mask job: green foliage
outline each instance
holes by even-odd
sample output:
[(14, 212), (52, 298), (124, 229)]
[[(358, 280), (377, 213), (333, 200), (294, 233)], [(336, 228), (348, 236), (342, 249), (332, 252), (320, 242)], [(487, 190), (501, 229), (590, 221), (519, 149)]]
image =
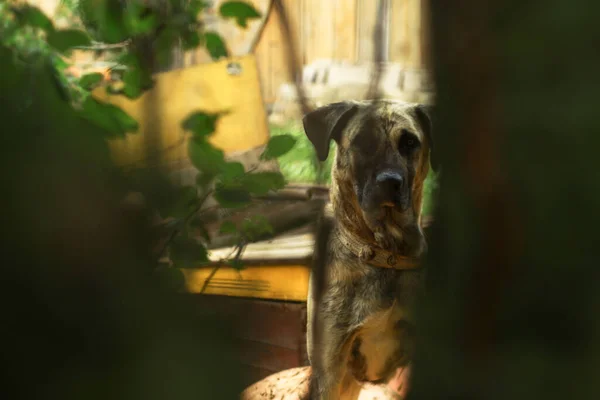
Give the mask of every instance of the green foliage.
[(215, 190), (215, 198), (223, 208), (237, 208), (242, 207), (248, 205), (251, 201), (251, 194), (246, 188), (241, 185), (228, 185), (218, 184)]
[(261, 18), (261, 14), (251, 5), (245, 2), (241, 1), (229, 1), (224, 3), (220, 7), (219, 12), (222, 17), (227, 18), (234, 18), (239, 26), (243, 28), (247, 28), (248, 20)]
[(124, 137), (127, 132), (136, 132), (138, 128), (138, 122), (117, 106), (101, 102), (90, 96), (87, 97), (82, 106), (81, 115), (85, 118), (103, 128), (109, 133), (111, 138), (118, 137)]
[(424, 192), (422, 208), (423, 215), (433, 215), (434, 211), (435, 204), (434, 200), (437, 196), (437, 192), (439, 188), (439, 176), (431, 169), (424, 183)]
[(131, 36), (143, 35), (148, 34), (155, 30), (158, 25), (158, 15), (147, 12), (147, 7), (141, 3), (134, 1), (127, 3), (124, 15), (124, 24), (127, 31)]
[(217, 33), (213, 32), (206, 32), (204, 36), (205, 44), (206, 47), (213, 60), (217, 61), (218, 60), (223, 57), (228, 57), (228, 51), (224, 42), (221, 37)]
[(46, 38), (49, 45), (58, 51), (65, 54), (69, 54), (74, 47), (89, 46), (91, 43), (89, 36), (83, 31), (72, 29), (68, 29), (64, 30), (54, 30), (48, 33)]
[(42, 11), (35, 7), (27, 4), (22, 4), (22, 5), (11, 7), (11, 10), (17, 19), (20, 24), (29, 26), (34, 28), (38, 28), (48, 33), (52, 32), (54, 29), (52, 21), (45, 15)]
[(187, 268), (198, 267), (200, 264), (208, 261), (208, 256), (207, 251), (204, 245), (195, 239), (183, 234), (182, 234), (171, 240), (169, 257), (176, 267), (181, 268)]
[(53, 23), (38, 9), (29, 5), (25, 5), (15, 6), (4, 2), (0, 2), (0, 43), (5, 46), (14, 51), (15, 56), (28, 62), (36, 61), (37, 62), (49, 54), (50, 48), (44, 38), (45, 33), (54, 31)]
[(256, 173), (250, 173), (242, 176), (241, 180), (245, 188), (251, 193), (257, 195), (265, 195), (271, 191), (281, 189), (285, 186), (285, 180), (281, 173), (275, 172), (258, 172)]
[(260, 215), (256, 215), (243, 220), (241, 226), (241, 233), (247, 240), (251, 241), (256, 240), (266, 234), (273, 234), (273, 229), (267, 219)]
[(296, 123), (287, 125), (282, 127), (278, 126), (271, 126), (270, 131), (272, 138), (291, 136), (295, 141), (294, 149), (284, 154), (277, 157), (281, 170), (286, 179), (291, 182), (304, 183), (315, 183), (317, 182), (330, 183), (330, 174), (335, 152), (335, 143), (332, 142), (328, 159), (323, 164), (319, 174), (319, 165), (315, 155), (313, 146), (305, 135), (301, 124)]
[(293, 148), (296, 143), (296, 139), (292, 135), (286, 134), (282, 134), (277, 136), (273, 136), (267, 145), (262, 155), (261, 154), (261, 159), (265, 160), (269, 160), (277, 158), (282, 156), (287, 153)]
[(216, 128), (216, 124), (218, 119), (223, 113), (214, 113), (196, 112), (186, 118), (182, 124), (182, 128), (193, 133), (194, 137), (203, 138), (210, 135), (215, 132)]
[[(114, 61), (121, 72), (120, 79), (105, 86), (111, 94), (136, 99), (153, 87), (152, 74), (169, 64), (173, 48), (181, 44), (184, 49), (193, 49), (203, 44), (215, 61), (228, 55), (226, 44), (216, 32), (205, 32), (198, 15), (205, 5), (201, 0), (183, 1), (171, 1), (165, 4), (136, 0), (127, 2), (125, 7), (120, 0), (82, 0), (67, 6), (81, 17), (83, 30), (72, 27), (58, 30), (40, 10), (31, 6), (10, 7), (0, 3), (0, 43), (15, 48), (22, 59), (33, 60), (49, 69), (53, 90), (75, 115), (99, 129), (93, 133), (104, 141), (122, 138), (139, 130), (138, 122), (117, 106), (100, 101), (90, 95), (90, 91), (105, 84), (101, 73), (92, 73), (75, 80), (64, 73), (69, 66), (63, 57), (75, 48), (103, 53), (104, 57)], [(238, 208), (249, 204), (255, 196), (261, 196), (285, 186), (285, 179), (280, 173), (247, 171), (241, 163), (225, 161), (225, 153), (210, 142), (210, 137), (217, 130), (219, 119), (229, 111), (211, 112), (199, 110), (186, 117), (181, 126), (189, 136), (187, 151), (189, 158), (198, 171), (194, 185), (166, 189), (168, 194), (158, 194), (159, 190), (151, 189), (147, 194), (164, 219), (169, 218), (170, 237), (163, 252), (168, 255), (173, 265), (169, 267), (157, 265), (156, 272), (174, 288), (181, 288), (183, 277), (172, 267), (183, 268), (196, 267), (209, 260), (205, 244), (210, 242), (210, 236), (199, 215), (204, 211), (206, 199), (213, 197), (222, 208)], [(252, 217), (242, 221), (238, 227), (230, 221), (221, 225), (221, 231), (236, 234), (239, 250), (229, 262), (234, 268), (242, 268), (238, 255), (246, 244), (269, 233), (272, 229), (264, 218)], [(219, 7), (222, 18), (233, 18), (240, 27), (245, 28), (250, 20), (259, 18), (260, 14), (248, 3), (230, 0)], [(265, 161), (282, 157), (295, 146), (296, 140), (290, 136), (278, 136), (270, 140), (262, 157)], [(80, 135), (89, 134), (84, 129)]]
[(99, 73), (88, 73), (90, 74), (83, 75), (79, 80), (79, 85), (83, 88), (87, 90), (91, 90), (102, 82), (103, 78), (103, 75)]
[(113, 44), (122, 42), (129, 38), (127, 25), (126, 24), (125, 12), (119, 0), (105, 0), (101, 1), (91, 0), (80, 0), (78, 6), (77, 10), (84, 24), (96, 41)]
[(237, 233), (238, 229), (236, 225), (231, 221), (227, 221), (223, 222), (220, 227), (219, 232), (223, 234), (232, 234)]
[(204, 138), (194, 138), (189, 141), (188, 148), (188, 156), (195, 167), (204, 174), (215, 176), (222, 171), (225, 163), (225, 159), (224, 152), (221, 150), (216, 148)]

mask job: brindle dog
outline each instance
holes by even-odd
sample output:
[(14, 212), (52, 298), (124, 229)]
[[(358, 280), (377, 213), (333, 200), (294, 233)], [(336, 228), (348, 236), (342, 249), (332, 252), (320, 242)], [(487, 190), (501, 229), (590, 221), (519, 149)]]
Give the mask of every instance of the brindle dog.
[(422, 272), (408, 261), (421, 256), (427, 248), (420, 222), (424, 181), (429, 171), (432, 146), (431, 123), (426, 106), (392, 101), (362, 102), (349, 101), (327, 105), (309, 113), (303, 119), (304, 128), (321, 161), (327, 159), (331, 139), (338, 143), (332, 174), (331, 197), (334, 227), (330, 237), (322, 294), (315, 303), (315, 282), (311, 282), (308, 306), (308, 350), (313, 372), (311, 399), (357, 399), (362, 382), (388, 382), (399, 368), (405, 367), (411, 359), (414, 345), (414, 322), (411, 312), (414, 300), (421, 286)]

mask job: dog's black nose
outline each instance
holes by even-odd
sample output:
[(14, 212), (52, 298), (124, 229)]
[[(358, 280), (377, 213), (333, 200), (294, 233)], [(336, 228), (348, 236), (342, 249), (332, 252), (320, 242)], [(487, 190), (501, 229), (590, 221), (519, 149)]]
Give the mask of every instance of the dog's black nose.
[(390, 170), (386, 170), (379, 173), (376, 177), (376, 183), (378, 187), (380, 195), (381, 205), (386, 206), (386, 205), (394, 207), (396, 201), (404, 186), (404, 177), (398, 172)]

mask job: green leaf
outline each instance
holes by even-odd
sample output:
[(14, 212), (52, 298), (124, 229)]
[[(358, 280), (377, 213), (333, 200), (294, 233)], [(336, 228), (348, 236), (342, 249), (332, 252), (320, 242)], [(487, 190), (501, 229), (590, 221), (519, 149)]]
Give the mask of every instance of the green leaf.
[(127, 66), (122, 75), (122, 80), (124, 85), (121, 91), (121, 93), (130, 99), (137, 99), (142, 95), (144, 91), (153, 87), (153, 80), (150, 72), (142, 67), (140, 62), (135, 55), (127, 53), (127, 55), (119, 58), (120, 63)]
[(113, 137), (124, 137), (124, 133), (137, 131), (139, 126), (136, 120), (134, 119), (118, 107), (114, 105), (100, 102), (89, 95), (84, 102), (82, 108), (82, 113), (83, 117), (95, 123), (106, 130)]
[(19, 7), (13, 7), (12, 10), (15, 15), (20, 23), (33, 27), (41, 29), (48, 33), (54, 30), (54, 27), (51, 19), (46, 16), (39, 8), (26, 4)]
[(195, 181), (197, 186), (202, 189), (206, 189), (214, 180), (217, 174), (217, 172), (211, 171), (210, 172), (206, 171), (200, 171), (196, 176)]
[(295, 145), (297, 141), (292, 135), (287, 134), (284, 134), (271, 137), (264, 151), (261, 156), (261, 159), (266, 160), (271, 160), (279, 157), (285, 154), (291, 150)]
[(97, 40), (108, 43), (113, 44), (122, 42), (128, 38), (128, 30), (124, 20), (124, 10), (121, 0), (80, 0), (78, 10), (85, 26), (91, 31), (95, 33), (94, 35)]
[(267, 234), (273, 234), (273, 228), (269, 222), (264, 216), (260, 215), (255, 216), (244, 219), (241, 225), (241, 229), (243, 236), (252, 241), (257, 240), (263, 237)]
[(241, 178), (245, 174), (245, 170), (243, 164), (236, 162), (227, 162), (222, 166), (221, 171), (219, 178), (220, 178), (221, 182), (226, 183), (232, 183)]
[(264, 195), (273, 190), (279, 190), (285, 186), (285, 180), (282, 174), (278, 172), (258, 172), (256, 173), (246, 174), (243, 179), (244, 188), (254, 195)]
[(53, 57), (52, 62), (56, 69), (60, 71), (64, 71), (66, 69), (70, 66), (62, 57)]
[(198, 198), (197, 188), (193, 186), (182, 186), (177, 188), (173, 196), (173, 202), (170, 207), (166, 211), (166, 216), (177, 218), (183, 218), (187, 217), (190, 213), (192, 207), (197, 204)]
[(195, 17), (205, 8), (206, 4), (203, 0), (190, 0), (189, 5), (188, 3), (189, 14)]
[(208, 261), (208, 254), (206, 249), (202, 244), (195, 240), (195, 239), (183, 236), (178, 236), (171, 243), (169, 251), (170, 258), (177, 268), (187, 268), (196, 267), (205, 262)]
[(72, 29), (66, 29), (64, 30), (52, 31), (47, 36), (47, 40), (50, 46), (54, 47), (57, 50), (62, 53), (68, 53), (73, 47), (84, 46), (89, 46), (91, 43), (90, 39), (86, 33), (80, 30)]
[(195, 49), (201, 45), (202, 41), (202, 39), (198, 31), (194, 30), (190, 30), (186, 32), (185, 32), (182, 37), (182, 43), (184, 50), (190, 50)]
[(223, 57), (228, 57), (228, 52), (224, 42), (218, 33), (212, 32), (206, 32), (204, 35), (205, 45), (207, 49), (213, 60), (218, 60)]
[(135, 99), (142, 95), (141, 79), (142, 81), (140, 68), (132, 67), (126, 70), (123, 75), (123, 80), (124, 86), (122, 92), (125, 96), (131, 99)]
[(134, 36), (147, 34), (153, 31), (158, 25), (158, 19), (156, 14), (149, 13), (150, 9), (146, 7), (142, 4), (135, 1), (127, 3), (126, 11), (124, 15), (124, 23), (130, 35)]
[(62, 99), (67, 102), (71, 101), (71, 97), (69, 92), (64, 81), (59, 73), (56, 69), (52, 64), (47, 64), (47, 67), (49, 70), (52, 82), (55, 88), (59, 94)]
[(222, 234), (233, 234), (237, 233), (238, 229), (236, 225), (236, 224), (231, 221), (224, 221), (221, 225), (219, 231)]
[(225, 163), (224, 154), (221, 150), (216, 148), (204, 139), (191, 139), (188, 144), (188, 155), (192, 163), (200, 172), (211, 174), (218, 174)]
[(176, 47), (178, 39), (178, 33), (172, 26), (168, 26), (162, 29), (155, 41), (154, 46), (158, 63), (161, 66), (166, 66), (170, 64), (173, 56), (173, 49)]
[(215, 191), (215, 198), (223, 208), (237, 208), (245, 206), (251, 202), (251, 197), (249, 192), (245, 189), (241, 187), (234, 187), (218, 186)]
[(182, 123), (182, 127), (184, 130), (191, 131), (197, 137), (203, 137), (208, 136), (215, 132), (216, 128), (216, 123), (221, 114), (217, 113), (195, 112), (186, 118)]
[(110, 137), (123, 137), (124, 133), (117, 121), (109, 114), (108, 116), (105, 108), (106, 104), (97, 101), (97, 100), (90, 96), (83, 102), (82, 109), (82, 116), (105, 130), (112, 135)]
[(234, 18), (239, 26), (243, 28), (247, 27), (248, 20), (253, 19), (259, 19), (261, 15), (251, 4), (241, 1), (229, 1), (222, 4), (219, 10), (220, 14), (223, 18)]
[(118, 122), (126, 134), (127, 133), (135, 133), (139, 129), (139, 125), (137, 121), (132, 117), (120, 108), (116, 106), (112, 105), (108, 105), (107, 109), (111, 112), (113, 116)]
[(83, 88), (87, 90), (91, 90), (97, 85), (103, 81), (104, 77), (101, 73), (90, 73), (82, 76), (79, 80), (79, 85), (83, 87)]

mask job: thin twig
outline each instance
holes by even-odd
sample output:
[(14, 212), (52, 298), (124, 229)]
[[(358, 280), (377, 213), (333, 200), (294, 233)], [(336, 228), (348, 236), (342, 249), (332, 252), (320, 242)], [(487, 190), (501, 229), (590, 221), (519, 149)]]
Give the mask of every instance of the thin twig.
[(97, 42), (89, 46), (75, 46), (72, 48), (79, 50), (88, 50), (93, 51), (106, 50), (110, 50), (121, 49), (126, 47), (131, 44), (131, 40), (126, 40), (126, 41), (114, 44), (103, 43)]
[[(205, 290), (208, 286), (211, 280), (222, 265), (222, 264), (231, 263), (230, 259), (230, 257), (224, 258), (226, 259), (221, 259), (219, 263), (213, 268), (207, 278), (206, 278), (200, 291), (200, 293), (204, 293)], [(236, 254), (233, 261), (238, 261), (240, 258), (243, 250), (246, 246), (243, 242), (236, 246), (230, 255), (235, 252)]]
[[(183, 219), (182, 225), (186, 225), (196, 213), (200, 211), (201, 208), (204, 203), (213, 192), (212, 190), (208, 190), (202, 198), (198, 203), (196, 207)], [(161, 249), (157, 258), (158, 259), (162, 258), (166, 250), (171, 243), (177, 235), (177, 234), (181, 232), (181, 229), (174, 229), (169, 236), (169, 237)]]
[(285, 8), (280, 0), (274, 0), (273, 4), (275, 11), (279, 14), (283, 36), (286, 41), (287, 56), (286, 58), (289, 70), (292, 75), (293, 81), (295, 85), (297, 93), (297, 97), (304, 115), (312, 111), (312, 107), (309, 104), (303, 84), (302, 76), (302, 72), (299, 67), (300, 63), (297, 57), (297, 49), (295, 39), (291, 32), (289, 21)]

